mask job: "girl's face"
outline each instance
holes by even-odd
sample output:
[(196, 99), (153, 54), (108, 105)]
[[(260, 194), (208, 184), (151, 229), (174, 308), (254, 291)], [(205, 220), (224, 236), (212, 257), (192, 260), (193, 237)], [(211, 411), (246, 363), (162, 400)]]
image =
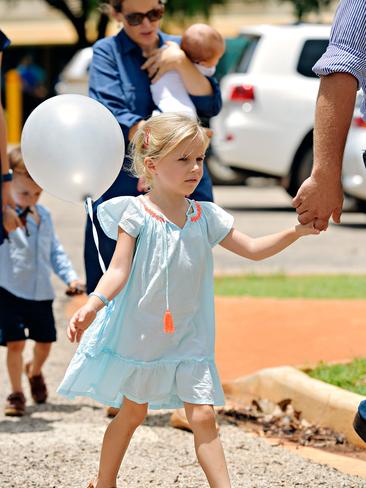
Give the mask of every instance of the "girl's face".
[(200, 138), (198, 137), (194, 139), (185, 139), (172, 151), (161, 159), (155, 160), (146, 157), (145, 163), (153, 178), (153, 188), (157, 190), (167, 191), (178, 195), (187, 196), (194, 192), (200, 181), (203, 175), (203, 164), (205, 156), (205, 146)]
[(157, 33), (159, 29), (160, 19), (163, 15), (164, 7), (160, 4), (158, 0), (123, 0), (121, 4), (121, 12), (117, 14), (117, 20), (122, 22), (126, 34), (137, 44), (143, 49), (155, 47), (158, 39)]
[(18, 173), (14, 173), (14, 178), (11, 184), (11, 188), (13, 197), (15, 202), (18, 206), (22, 208), (31, 207), (37, 203), (42, 192), (42, 189), (30, 178), (26, 174)]

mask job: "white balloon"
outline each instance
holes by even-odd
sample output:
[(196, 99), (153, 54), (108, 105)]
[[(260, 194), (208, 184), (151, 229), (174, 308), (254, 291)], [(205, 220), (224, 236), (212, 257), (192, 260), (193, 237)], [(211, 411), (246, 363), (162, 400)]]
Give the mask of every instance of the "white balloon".
[(29, 173), (39, 186), (50, 193), (64, 200), (75, 202), (83, 201), (89, 195), (94, 201), (101, 196), (112, 184), (121, 170), (125, 151), (123, 135), (120, 126), (111, 112), (101, 104), (93, 99), (80, 95), (68, 94), (53, 97), (40, 104), (29, 116), (24, 126), (21, 139), (21, 149), (25, 164)]

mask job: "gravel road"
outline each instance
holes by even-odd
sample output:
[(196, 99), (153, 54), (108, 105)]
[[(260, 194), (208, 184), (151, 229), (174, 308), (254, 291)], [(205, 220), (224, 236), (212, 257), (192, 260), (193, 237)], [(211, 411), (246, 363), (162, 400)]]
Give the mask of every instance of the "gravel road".
[[(55, 311), (60, 337), (44, 370), (50, 391), (49, 403), (41, 406), (32, 406), (27, 383), (24, 387), (28, 401), (27, 415), (20, 419), (6, 418), (0, 408), (0, 488), (86, 488), (88, 480), (96, 472), (101, 439), (108, 421), (101, 406), (92, 401), (84, 399), (71, 402), (56, 395), (55, 391), (74, 349), (67, 341), (64, 332), (66, 323), (64, 310), (67, 302), (62, 284), (55, 282), (58, 297), (55, 303)], [(233, 488), (319, 487), (346, 488), (366, 487), (366, 480), (343, 474), (331, 468), (315, 464), (281, 448), (271, 446), (263, 440), (254, 438), (237, 427), (224, 423), (220, 427), (232, 480)], [(192, 434), (175, 430), (168, 426), (169, 412), (158, 412), (148, 416), (146, 422), (136, 433), (121, 470), (119, 487), (205, 488), (207, 484), (195, 457)], [(81, 269), (81, 243), (74, 238), (81, 235), (80, 214), (69, 212), (67, 217), (50, 204), (52, 199), (47, 202), (55, 216), (55, 222), (60, 235), (69, 237), (66, 247), (76, 262), (76, 268)], [(2, 374), (0, 400), (1, 406), (9, 389), (6, 375)], [(5, 348), (0, 349), (0, 359), (3, 373), (5, 373)], [(26, 359), (31, 355), (31, 344), (27, 344)]]

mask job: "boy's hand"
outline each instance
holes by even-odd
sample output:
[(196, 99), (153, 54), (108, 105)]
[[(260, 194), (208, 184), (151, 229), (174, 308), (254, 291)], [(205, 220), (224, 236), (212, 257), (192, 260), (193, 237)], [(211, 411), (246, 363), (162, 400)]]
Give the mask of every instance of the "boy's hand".
[(296, 232), (299, 236), (314, 235), (318, 235), (320, 234), (320, 230), (316, 229), (314, 226), (313, 222), (303, 225), (301, 224), (299, 224), (295, 226), (295, 230)]
[(75, 313), (71, 319), (67, 328), (67, 336), (70, 342), (80, 342), (81, 337), (84, 332), (90, 325), (96, 317), (96, 311), (89, 306), (85, 305)]
[(83, 283), (79, 280), (73, 280), (75, 281), (70, 282), (68, 287), (65, 292), (66, 295), (70, 296), (79, 295), (85, 293), (86, 289), (86, 287), (84, 283)]

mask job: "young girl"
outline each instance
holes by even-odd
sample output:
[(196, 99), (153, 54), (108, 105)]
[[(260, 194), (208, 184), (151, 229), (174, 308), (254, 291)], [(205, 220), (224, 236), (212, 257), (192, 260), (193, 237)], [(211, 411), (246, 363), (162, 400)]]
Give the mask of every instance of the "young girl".
[(257, 260), (274, 255), (305, 235), (319, 233), (311, 227), (298, 225), (280, 233), (256, 239), (252, 239), (233, 228), (233, 217), (211, 202), (198, 203), (185, 197), (192, 193), (201, 179), (208, 141), (204, 128), (183, 114), (165, 113), (152, 118), (135, 135), (132, 151), (134, 172), (145, 178), (151, 189), (147, 195), (136, 197), (116, 197), (98, 206), (98, 218), (105, 233), (118, 241), (111, 264), (84, 306), (77, 311), (70, 321), (67, 334), (71, 342), (82, 340), (58, 391), (69, 398), (85, 395), (111, 406), (121, 407), (119, 413), (109, 425), (104, 436), (98, 476), (89, 488), (115, 488), (119, 468), (135, 429), (143, 422), (148, 408), (155, 409), (184, 407), (194, 435), (196, 453), (211, 488), (230, 488), (230, 482), (222, 446), (217, 432), (213, 405), (224, 405), (224, 397), (214, 360), (214, 303), (212, 247), (219, 243), (228, 250), (246, 258)]

